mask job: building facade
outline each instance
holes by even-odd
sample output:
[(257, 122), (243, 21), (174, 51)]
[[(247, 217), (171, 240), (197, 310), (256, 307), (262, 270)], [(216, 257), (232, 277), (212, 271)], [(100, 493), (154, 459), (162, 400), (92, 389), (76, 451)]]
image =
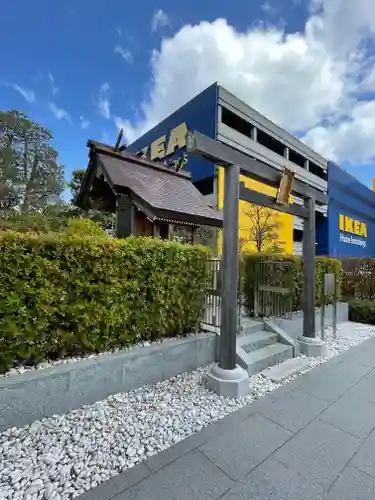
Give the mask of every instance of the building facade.
[(329, 161), (328, 168), (328, 216), (317, 229), (317, 253), (339, 258), (356, 257), (375, 257), (375, 193), (362, 184), (349, 174)]
[[(372, 251), (370, 243), (348, 243), (346, 237), (369, 241), (369, 237), (355, 233), (347, 233), (351, 227), (348, 218), (353, 220), (353, 230), (364, 231), (363, 226), (357, 224), (364, 220), (367, 231), (371, 231), (371, 221), (362, 217), (362, 210), (374, 203), (374, 224), (375, 222), (375, 194), (283, 129), (279, 127), (219, 85), (215, 83), (188, 102), (129, 146), (127, 151), (134, 152), (142, 151), (151, 160), (159, 159), (172, 160), (184, 154), (186, 130), (195, 130), (241, 151), (279, 170), (288, 167), (296, 172), (296, 177), (323, 192), (329, 192), (329, 207), (316, 205), (317, 254), (344, 256), (347, 249), (350, 254), (360, 256)], [(212, 205), (223, 208), (223, 169), (205, 160), (189, 155), (185, 169), (191, 173), (194, 184)], [(301, 253), (303, 229), (302, 220), (296, 217), (279, 212), (272, 212), (271, 217), (275, 233), (272, 238), (265, 242), (262, 250), (275, 246), (288, 253)], [(255, 250), (256, 246), (251, 229), (254, 225), (254, 217), (259, 217), (261, 223), (268, 211), (256, 215), (253, 207), (248, 203), (241, 200), (239, 210), (239, 231), (244, 250)], [(267, 194), (273, 194), (274, 188), (244, 177), (242, 179), (248, 187)], [(357, 200), (362, 200), (356, 216), (355, 210), (342, 207), (341, 193), (344, 189), (345, 193), (346, 206), (358, 206)], [(294, 203), (302, 203), (302, 200), (294, 199)]]

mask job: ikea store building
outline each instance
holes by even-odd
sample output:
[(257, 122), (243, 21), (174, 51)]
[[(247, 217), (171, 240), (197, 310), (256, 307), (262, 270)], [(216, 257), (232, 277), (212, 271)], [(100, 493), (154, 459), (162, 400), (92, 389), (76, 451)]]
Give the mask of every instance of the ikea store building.
[[(129, 146), (127, 150), (136, 152), (143, 150), (149, 159), (174, 159), (184, 153), (187, 130), (196, 130), (208, 136), (233, 147), (279, 170), (287, 167), (296, 171), (299, 177), (312, 186), (324, 192), (328, 192), (328, 206), (316, 206), (316, 242), (317, 254), (335, 257), (375, 257), (375, 193), (363, 185), (350, 175), (336, 165), (328, 161), (290, 134), (260, 114), (222, 87), (215, 83), (191, 100)], [(190, 155), (185, 169), (191, 173), (194, 184), (209, 200), (214, 206), (223, 207), (223, 169), (205, 160)], [(280, 212), (274, 212), (273, 216), (277, 222), (277, 246), (287, 253), (301, 254), (303, 229), (302, 221), (297, 217)], [(246, 240), (250, 223), (245, 201), (240, 201), (239, 214), (239, 226), (240, 236)], [(266, 194), (276, 194), (275, 188), (244, 177), (242, 179), (248, 187)], [(249, 250), (255, 249), (255, 243), (250, 241), (244, 247)], [(302, 200), (294, 199), (294, 203), (302, 203)]]

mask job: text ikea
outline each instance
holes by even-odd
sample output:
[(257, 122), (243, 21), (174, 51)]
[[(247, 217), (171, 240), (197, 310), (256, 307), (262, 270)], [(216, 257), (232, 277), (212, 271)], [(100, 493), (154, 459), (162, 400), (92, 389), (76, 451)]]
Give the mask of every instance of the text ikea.
[(186, 146), (186, 137), (188, 130), (186, 123), (183, 122), (177, 126), (170, 131), (168, 139), (167, 135), (163, 135), (154, 141), (148, 146), (142, 149), (143, 154), (148, 157), (152, 160), (162, 159), (168, 156), (172, 155), (178, 150)]
[(359, 236), (366, 238), (367, 236), (367, 228), (366, 223), (357, 220), (339, 213), (339, 227), (340, 231), (341, 231)]

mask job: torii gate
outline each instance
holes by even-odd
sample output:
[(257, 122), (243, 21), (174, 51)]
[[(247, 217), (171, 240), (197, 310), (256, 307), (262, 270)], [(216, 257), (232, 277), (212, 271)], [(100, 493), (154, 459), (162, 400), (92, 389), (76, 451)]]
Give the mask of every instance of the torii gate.
[[(249, 390), (247, 372), (236, 365), (236, 348), (237, 324), (238, 231), (239, 199), (297, 216), (303, 219), (304, 300), (303, 305), (303, 334), (299, 339), (302, 352), (311, 355), (320, 355), (324, 352), (325, 344), (315, 336), (315, 202), (325, 205), (329, 202), (327, 194), (309, 185), (289, 172), (280, 172), (273, 167), (254, 159), (243, 153), (195, 131), (187, 134), (187, 153), (195, 154), (224, 168), (224, 204), (221, 308), (220, 363), (213, 368), (208, 378), (209, 386), (217, 392), (228, 397), (243, 397)], [(281, 199), (277, 200), (273, 197), (247, 188), (240, 181), (240, 174), (278, 188)], [(288, 205), (289, 194), (294, 194), (304, 200), (304, 206)]]

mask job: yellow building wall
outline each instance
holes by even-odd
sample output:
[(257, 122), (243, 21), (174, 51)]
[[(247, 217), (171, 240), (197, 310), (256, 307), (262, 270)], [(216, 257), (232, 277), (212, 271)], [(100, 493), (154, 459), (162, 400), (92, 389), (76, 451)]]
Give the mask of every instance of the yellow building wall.
[[(293, 216), (279, 211), (271, 210), (273, 216), (273, 220), (277, 219), (279, 226), (277, 233), (278, 237), (276, 243), (284, 253), (293, 254)], [(248, 216), (245, 212), (247, 206), (253, 205), (240, 199), (239, 204), (239, 239), (248, 239), (249, 229), (252, 225)], [(272, 196), (276, 196), (277, 189), (245, 176), (240, 176), (240, 181), (244, 183), (247, 188)], [(217, 167), (218, 175), (218, 207), (222, 210), (224, 202), (224, 169), (221, 167)], [(255, 242), (250, 241), (244, 244), (241, 251), (257, 251)], [(221, 253), (221, 247), (222, 243), (220, 238), (219, 243), (219, 253)], [(266, 244), (264, 250), (267, 251)]]

